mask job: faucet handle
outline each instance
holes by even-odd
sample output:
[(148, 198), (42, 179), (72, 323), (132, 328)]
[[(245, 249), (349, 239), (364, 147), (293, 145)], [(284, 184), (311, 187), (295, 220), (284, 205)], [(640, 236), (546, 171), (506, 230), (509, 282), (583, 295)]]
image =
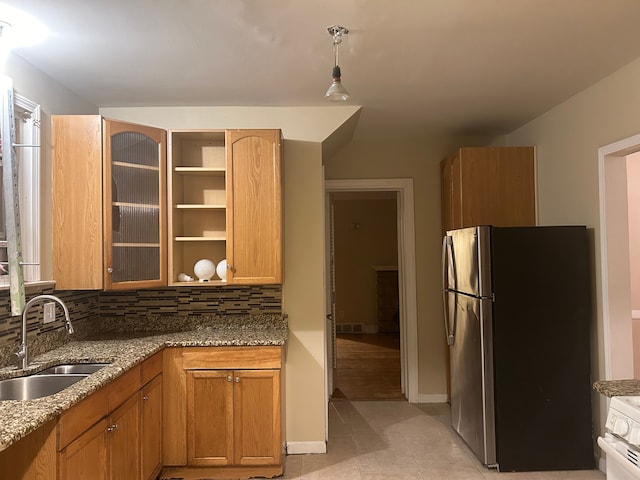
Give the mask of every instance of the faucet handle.
[(22, 343), (19, 350), (15, 352), (11, 355), (11, 359), (12, 363), (16, 365), (19, 369), (19, 367), (25, 368), (23, 361), (26, 357), (26, 346)]

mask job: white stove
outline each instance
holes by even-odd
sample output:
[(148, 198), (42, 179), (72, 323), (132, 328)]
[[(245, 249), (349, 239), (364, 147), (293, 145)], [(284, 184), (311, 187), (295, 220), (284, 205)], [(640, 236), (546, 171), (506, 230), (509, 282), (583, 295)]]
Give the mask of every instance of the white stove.
[(611, 397), (605, 428), (607, 432), (604, 437), (598, 437), (598, 444), (606, 454), (607, 480), (629, 480), (640, 479), (640, 396)]

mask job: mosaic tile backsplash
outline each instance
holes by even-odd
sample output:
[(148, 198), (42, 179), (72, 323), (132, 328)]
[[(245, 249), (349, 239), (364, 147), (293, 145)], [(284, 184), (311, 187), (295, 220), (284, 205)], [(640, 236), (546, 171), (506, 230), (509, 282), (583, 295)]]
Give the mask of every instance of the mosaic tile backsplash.
[[(27, 286), (26, 291), (27, 300), (38, 294), (53, 294), (61, 298), (69, 310), (71, 319), (77, 331), (106, 331), (113, 325), (127, 323), (132, 331), (162, 328), (169, 317), (174, 325), (182, 323), (187, 327), (190, 323), (189, 318), (213, 315), (253, 315), (282, 313), (282, 289), (280, 285), (252, 286), (186, 287), (114, 292), (84, 291), (54, 291), (53, 284), (45, 286)], [(36, 355), (71, 340), (64, 328), (63, 314), (60, 308), (56, 308), (56, 321), (46, 324), (42, 323), (42, 304), (35, 304), (28, 313), (27, 326), (30, 354)], [(0, 367), (10, 365), (12, 353), (17, 350), (20, 342), (21, 316), (11, 317), (8, 289), (0, 292)], [(179, 321), (184, 316), (184, 322)]]

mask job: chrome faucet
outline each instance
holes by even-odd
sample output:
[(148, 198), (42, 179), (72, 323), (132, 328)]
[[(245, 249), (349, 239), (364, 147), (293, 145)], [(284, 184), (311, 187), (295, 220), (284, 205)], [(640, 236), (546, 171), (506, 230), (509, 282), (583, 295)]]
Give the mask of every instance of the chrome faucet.
[(26, 369), (28, 365), (27, 331), (27, 317), (28, 311), (32, 305), (40, 301), (47, 300), (52, 300), (58, 303), (63, 309), (65, 317), (65, 327), (69, 335), (74, 334), (74, 329), (71, 323), (68, 309), (61, 299), (53, 295), (43, 294), (32, 298), (25, 305), (22, 315), (22, 328), (20, 349), (14, 354), (14, 359), (18, 361), (22, 360), (22, 370)]

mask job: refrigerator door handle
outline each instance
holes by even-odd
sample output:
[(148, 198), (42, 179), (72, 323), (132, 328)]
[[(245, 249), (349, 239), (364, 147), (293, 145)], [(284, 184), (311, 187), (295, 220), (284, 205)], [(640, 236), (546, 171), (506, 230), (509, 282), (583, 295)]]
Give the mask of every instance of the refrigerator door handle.
[[(451, 265), (453, 269), (453, 274), (454, 290), (457, 283), (456, 279), (455, 264), (453, 252), (453, 248), (452, 237), (445, 235), (442, 244), (442, 272), (443, 312), (445, 328), (445, 333), (448, 345), (450, 346), (455, 343), (455, 335), (457, 315), (457, 309), (454, 308), (453, 317), (453, 324), (450, 325), (448, 306), (448, 294), (451, 293), (448, 287), (449, 271), (448, 265)], [(452, 292), (456, 295), (457, 295), (457, 292)]]

